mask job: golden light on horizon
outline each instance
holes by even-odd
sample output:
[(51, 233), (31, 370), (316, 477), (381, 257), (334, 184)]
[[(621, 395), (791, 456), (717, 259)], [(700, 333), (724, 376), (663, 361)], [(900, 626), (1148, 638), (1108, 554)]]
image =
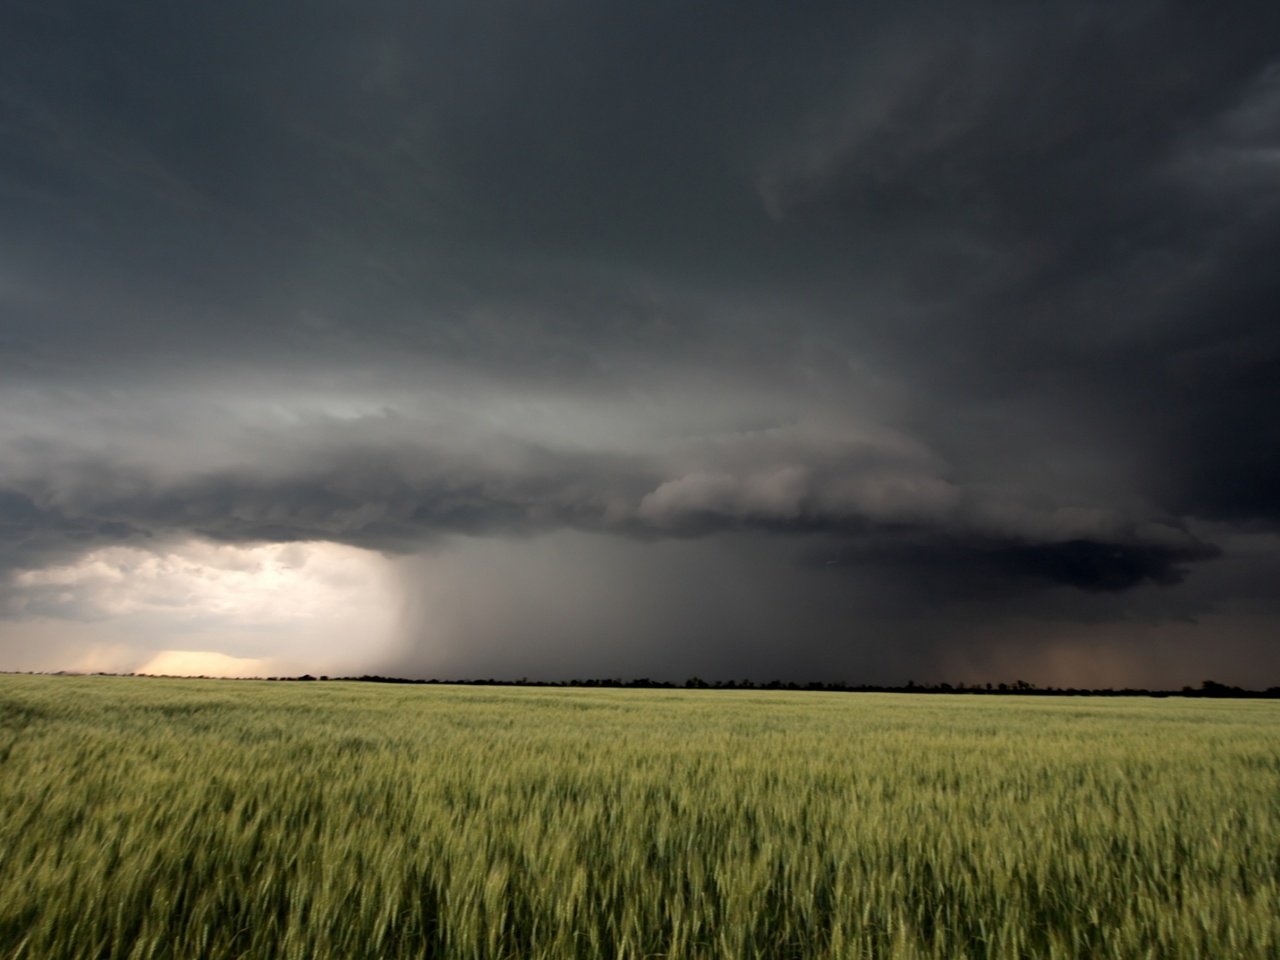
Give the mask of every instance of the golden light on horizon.
[(26, 669), (125, 672), (178, 675), (244, 676), (353, 670), (375, 658), (393, 642), (401, 605), (391, 562), (378, 553), (326, 541), (236, 546), (189, 539), (151, 550), (127, 545), (97, 549), (68, 564), (18, 572), (12, 579), (23, 591), (19, 628), (29, 639)]

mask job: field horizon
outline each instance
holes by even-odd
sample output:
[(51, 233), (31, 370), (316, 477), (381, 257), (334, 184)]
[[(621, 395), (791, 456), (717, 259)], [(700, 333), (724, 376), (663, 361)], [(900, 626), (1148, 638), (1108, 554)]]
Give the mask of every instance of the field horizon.
[(908, 682), (902, 685), (815, 680), (804, 682), (794, 681), (688, 677), (684, 681), (647, 677), (624, 678), (619, 676), (534, 679), (526, 677), (448, 677), (369, 674), (343, 675), (312, 674), (257, 676), (67, 670), (31, 671), (0, 671), (0, 676), (88, 677), (153, 680), (179, 680), (252, 682), (334, 682), (424, 686), (497, 687), (568, 689), (740, 690), (768, 692), (806, 692), (983, 695), (1141, 697), (1175, 697), (1229, 699), (1280, 699), (1280, 685), (1242, 687), (1209, 679), (1175, 688), (1129, 686), (1119, 687), (1087, 687), (1043, 685), (1022, 680), (971, 682)]

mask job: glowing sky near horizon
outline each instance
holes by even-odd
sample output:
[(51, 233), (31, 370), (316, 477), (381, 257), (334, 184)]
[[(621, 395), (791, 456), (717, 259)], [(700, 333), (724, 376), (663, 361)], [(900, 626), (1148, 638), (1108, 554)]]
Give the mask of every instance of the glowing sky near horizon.
[(7, 612), (25, 649), (9, 669), (49, 669), (52, 663), (71, 671), (224, 676), (296, 675), (310, 671), (343, 675), (359, 671), (363, 664), (386, 657), (399, 629), (403, 603), (388, 561), (376, 552), (325, 542), (248, 545), (219, 544), (187, 539), (159, 548), (116, 546), (95, 549), (67, 563), (14, 573)]

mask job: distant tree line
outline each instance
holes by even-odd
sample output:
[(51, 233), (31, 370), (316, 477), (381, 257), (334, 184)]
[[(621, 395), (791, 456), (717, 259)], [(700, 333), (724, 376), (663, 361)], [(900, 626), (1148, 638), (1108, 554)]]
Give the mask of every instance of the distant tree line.
[[(600, 678), (545, 681), (527, 679), (459, 679), (411, 678), (368, 674), (337, 677), (304, 675), (246, 678), (180, 677), (186, 679), (239, 679), (290, 682), (334, 681), (418, 685), (442, 685), (571, 688), (675, 689), (838, 692), (843, 693), (878, 693), (1043, 696), (1128, 696), (1239, 699), (1280, 699), (1280, 686), (1272, 686), (1263, 690), (1252, 690), (1208, 680), (1202, 681), (1199, 687), (1183, 686), (1179, 691), (1130, 687), (1114, 688), (1042, 687), (1027, 681), (972, 683), (917, 683), (909, 680), (905, 686), (862, 684), (814, 680), (804, 683), (776, 680), (761, 682), (748, 679), (708, 681), (694, 675), (682, 683), (648, 678)], [(166, 675), (95, 672), (93, 676), (177, 677)], [(70, 671), (57, 671), (54, 675), (72, 675)], [(39, 671), (24, 671), (29, 675)]]
[(1052, 696), (1127, 696), (1256, 699), (1280, 699), (1280, 685), (1261, 690), (1250, 690), (1205, 679), (1199, 687), (1184, 686), (1179, 691), (1141, 688), (1089, 688), (1041, 686), (1022, 680), (1007, 682), (971, 684), (930, 683), (921, 685), (909, 680), (905, 686), (900, 686), (821, 681), (798, 682), (775, 680), (760, 682), (748, 679), (708, 681), (694, 675), (682, 683), (646, 678), (600, 678), (547, 681), (521, 679), (419, 679), (365, 674), (360, 676), (336, 677), (303, 675), (298, 677), (271, 677), (265, 679), (283, 681), (338, 681), (422, 685), (445, 684), (455, 685), (566, 688), (685, 689), (714, 690), (805, 691), (824, 692)]

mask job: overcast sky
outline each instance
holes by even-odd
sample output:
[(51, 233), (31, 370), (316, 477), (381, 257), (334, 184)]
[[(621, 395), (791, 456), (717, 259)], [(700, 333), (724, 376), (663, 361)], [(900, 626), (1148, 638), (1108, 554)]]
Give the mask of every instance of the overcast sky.
[(1089, 685), (1280, 684), (1280, 6), (1270, 3), (580, 2), (131, 2), (8, 0), (0, 14), (0, 668), (242, 672), (378, 672), (447, 677), (704, 676), (871, 682), (1009, 680)]

